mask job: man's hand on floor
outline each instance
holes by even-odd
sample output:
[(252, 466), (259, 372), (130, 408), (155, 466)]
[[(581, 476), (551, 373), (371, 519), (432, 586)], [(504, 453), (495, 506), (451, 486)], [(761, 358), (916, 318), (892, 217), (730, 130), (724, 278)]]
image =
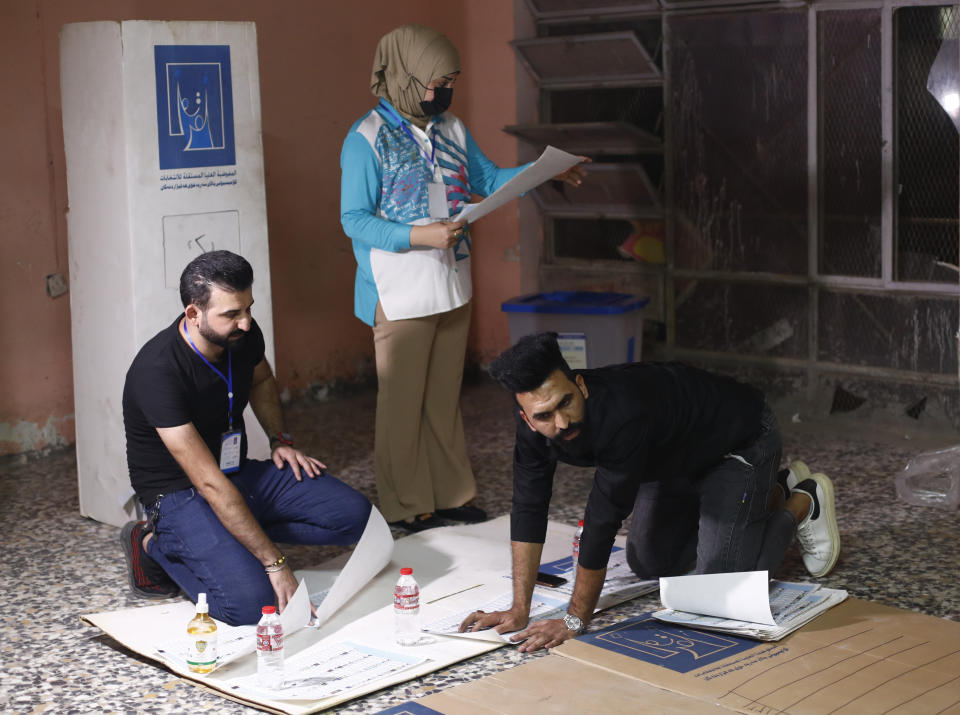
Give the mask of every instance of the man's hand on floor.
[(495, 628), (498, 633), (512, 632), (522, 628), (528, 623), (529, 613), (511, 609), (511, 610), (486, 613), (479, 610), (472, 613), (463, 621), (459, 628), (459, 632), (476, 631)]
[(550, 648), (558, 646), (566, 640), (577, 635), (575, 631), (569, 630), (562, 619), (551, 619), (533, 622), (527, 629), (511, 638), (512, 642), (519, 643), (518, 650), (522, 652), (532, 652), (544, 648)]

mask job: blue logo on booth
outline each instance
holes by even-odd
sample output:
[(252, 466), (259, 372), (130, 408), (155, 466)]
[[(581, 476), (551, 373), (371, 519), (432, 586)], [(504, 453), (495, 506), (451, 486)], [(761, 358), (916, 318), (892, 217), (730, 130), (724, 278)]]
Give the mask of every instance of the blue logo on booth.
[(226, 45), (158, 45), (154, 47), (157, 94), (159, 163), (161, 170), (171, 169), (235, 165), (234, 125), (230, 57), (230, 48)]
[(668, 625), (646, 615), (617, 624), (579, 637), (578, 640), (649, 663), (661, 666), (679, 673), (687, 673), (758, 646), (758, 642), (742, 638)]

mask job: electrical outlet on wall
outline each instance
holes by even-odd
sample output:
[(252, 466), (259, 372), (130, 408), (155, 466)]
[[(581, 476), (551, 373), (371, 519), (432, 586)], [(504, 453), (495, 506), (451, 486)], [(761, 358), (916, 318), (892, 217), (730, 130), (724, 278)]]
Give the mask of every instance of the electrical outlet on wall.
[(63, 273), (55, 273), (46, 276), (46, 291), (51, 298), (56, 298), (66, 293), (68, 289), (67, 279)]

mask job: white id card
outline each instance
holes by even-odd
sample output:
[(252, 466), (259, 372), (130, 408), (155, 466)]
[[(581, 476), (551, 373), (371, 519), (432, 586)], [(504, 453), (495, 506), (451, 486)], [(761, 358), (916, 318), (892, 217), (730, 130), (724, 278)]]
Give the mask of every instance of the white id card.
[(444, 219), (449, 218), (449, 207), (447, 201), (445, 183), (434, 181), (428, 184), (428, 193), (430, 218), (437, 219)]
[(219, 466), (222, 472), (227, 473), (235, 472), (239, 469), (241, 452), (242, 434), (240, 430), (231, 430), (223, 433), (221, 442), (220, 459)]

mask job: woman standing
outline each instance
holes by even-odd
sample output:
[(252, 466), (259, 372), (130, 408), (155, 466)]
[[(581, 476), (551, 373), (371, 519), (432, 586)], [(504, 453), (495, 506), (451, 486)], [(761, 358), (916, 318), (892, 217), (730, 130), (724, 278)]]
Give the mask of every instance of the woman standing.
[[(442, 33), (419, 25), (403, 25), (384, 36), (377, 45), (370, 88), (380, 103), (352, 126), (341, 151), (341, 222), (352, 243), (358, 266), (355, 285), (355, 315), (373, 328), (378, 382), (375, 447), (376, 482), (381, 512), (388, 521), (414, 532), (444, 524), (443, 518), (472, 522), (483, 521), (487, 514), (469, 503), (477, 491), (466, 448), (459, 403), (472, 296), (469, 228), (451, 219), (475, 193), (486, 197), (524, 168), (500, 169), (483, 154), (462, 122), (447, 111), (461, 67), (458, 51)], [(576, 167), (561, 178), (578, 185), (583, 171)]]

